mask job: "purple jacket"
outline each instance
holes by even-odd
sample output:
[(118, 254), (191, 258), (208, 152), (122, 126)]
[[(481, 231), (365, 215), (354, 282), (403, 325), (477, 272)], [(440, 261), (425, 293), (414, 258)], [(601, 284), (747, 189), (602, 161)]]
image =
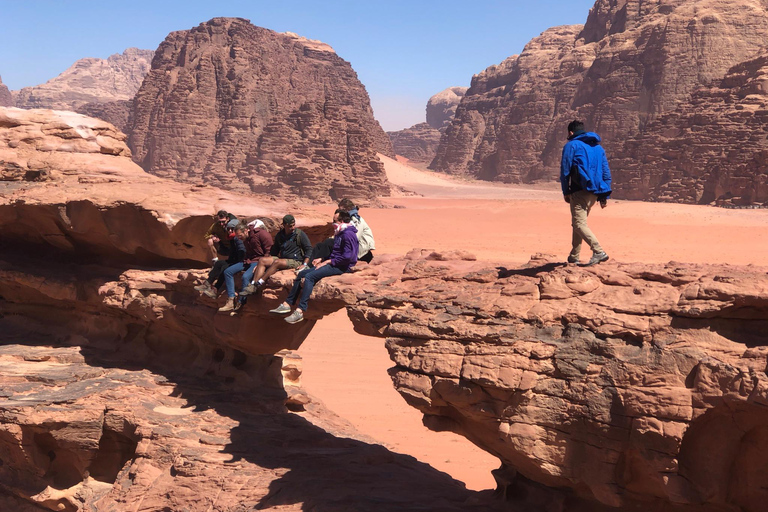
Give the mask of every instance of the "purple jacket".
[(334, 238), (334, 245), (330, 255), (330, 261), (332, 266), (344, 270), (354, 266), (357, 261), (359, 243), (357, 237), (357, 230), (354, 225), (351, 225)]

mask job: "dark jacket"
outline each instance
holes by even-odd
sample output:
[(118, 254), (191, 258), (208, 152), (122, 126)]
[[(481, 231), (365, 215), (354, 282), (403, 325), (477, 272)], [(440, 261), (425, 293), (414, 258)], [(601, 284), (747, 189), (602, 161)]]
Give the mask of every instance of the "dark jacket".
[(231, 265), (242, 262), (245, 258), (246, 250), (244, 243), (237, 237), (232, 238), (234, 239), (230, 239), (230, 245), (231, 249), (227, 261), (228, 264)]
[(247, 263), (256, 263), (263, 256), (269, 254), (273, 244), (273, 240), (269, 232), (262, 228), (257, 228), (255, 229), (250, 229), (249, 234), (245, 241), (245, 246), (246, 252), (244, 261)]
[(354, 225), (350, 225), (343, 231), (334, 237), (334, 246), (331, 252), (330, 259), (331, 265), (342, 270), (346, 270), (351, 267), (357, 262), (359, 245), (357, 234), (357, 230)]
[(563, 194), (568, 195), (579, 190), (585, 190), (607, 199), (611, 193), (611, 175), (604, 149), (600, 146), (601, 138), (595, 132), (577, 132), (571, 137), (564, 147), (562, 153), (560, 178)]
[(311, 243), (308, 237), (303, 231), (296, 229), (289, 237), (282, 228), (275, 237), (273, 245), (271, 249), (270, 254), (279, 258), (290, 259), (301, 261), (310, 255), (312, 248)]

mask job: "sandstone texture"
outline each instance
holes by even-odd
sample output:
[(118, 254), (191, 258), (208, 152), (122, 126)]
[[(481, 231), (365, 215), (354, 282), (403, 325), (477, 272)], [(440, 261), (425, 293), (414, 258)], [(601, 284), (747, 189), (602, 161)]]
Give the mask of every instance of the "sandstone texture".
[(720, 82), (713, 86), (697, 90), (688, 101), (648, 125), (644, 131), (633, 136), (620, 145), (616, 157), (611, 162), (615, 169), (616, 191), (622, 197), (632, 199), (739, 206), (768, 205), (768, 52), (763, 51), (758, 58), (734, 66)]
[(426, 107), (426, 123), (421, 123), (400, 131), (387, 132), (396, 154), (402, 156), (415, 163), (429, 163), (434, 159), (442, 134), (453, 119), (457, 107), (468, 88), (455, 86), (444, 90), (430, 98)]
[(389, 185), (376, 151), (393, 157), (390, 141), (374, 118), (367, 93), (350, 64), (342, 59), (327, 45), (289, 33), (281, 34), (254, 26), (244, 19), (216, 18), (193, 29), (170, 34), (157, 50), (152, 68), (135, 98), (130, 143), (135, 161), (150, 173), (184, 182), (213, 184), (224, 188), (243, 189), (278, 197), (288, 197), (319, 201), (349, 196), (365, 202), (389, 193)]
[[(244, 198), (211, 187), (200, 189), (145, 174), (129, 160), (123, 135), (106, 123), (72, 113), (5, 109), (0, 110), (0, 369), (0, 504), (16, 510), (253, 510), (489, 510), (563, 512), (624, 510), (761, 512), (768, 497), (768, 268), (719, 265), (606, 263), (587, 268), (563, 264), (541, 254), (520, 268), (504, 268), (463, 251), (438, 252), (418, 248), (403, 256), (381, 254), (352, 273), (323, 280), (316, 287), (305, 321), (291, 326), (267, 312), (286, 298), (293, 273), (279, 273), (235, 315), (217, 313), (218, 303), (193, 289), (205, 276), (201, 235), (218, 203)], [(384, 338), (395, 367), (389, 370), (396, 388), (431, 429), (456, 431), (500, 459), (495, 497), (466, 491), (459, 483), (411, 459), (370, 444), (301, 389), (301, 359), (295, 352), (319, 318), (345, 307), (358, 333)], [(298, 211), (298, 222), (317, 238), (327, 233), (327, 222)], [(253, 213), (273, 225), (280, 214), (246, 205), (242, 216)]]
[(133, 99), (128, 100), (120, 100), (108, 102), (101, 102), (87, 103), (80, 106), (76, 109), (77, 112), (90, 117), (94, 117), (105, 121), (113, 125), (119, 130), (125, 134), (130, 134), (133, 116)]
[(13, 98), (9, 90), (6, 85), (2, 83), (2, 79), (0, 77), (0, 107), (13, 106), (14, 102)]
[[(552, 179), (557, 176), (560, 153), (565, 140), (567, 123), (574, 118), (582, 119), (602, 136), (609, 157), (622, 157), (620, 146), (624, 140), (645, 133), (654, 121), (687, 103), (692, 112), (697, 106), (696, 91), (720, 83), (731, 68), (756, 58), (764, 48), (768, 29), (768, 4), (763, 0), (724, 1), (720, 0), (597, 0), (585, 24), (552, 28), (532, 40), (521, 53), (474, 76), (470, 87), (458, 108), (453, 122), (446, 132), (431, 167), (441, 171), (467, 174), (483, 179), (517, 183)], [(740, 140), (724, 134), (713, 151), (726, 152)], [(675, 199), (698, 195), (690, 189)], [(677, 131), (685, 128), (685, 124), (673, 127)], [(620, 198), (627, 187), (618, 190)]]
[(75, 111), (86, 103), (102, 103), (133, 99), (150, 67), (154, 52), (130, 47), (121, 54), (114, 54), (106, 59), (90, 58), (80, 59), (63, 73), (43, 84), (14, 91), (15, 99), (15, 106), (23, 108), (46, 108)]

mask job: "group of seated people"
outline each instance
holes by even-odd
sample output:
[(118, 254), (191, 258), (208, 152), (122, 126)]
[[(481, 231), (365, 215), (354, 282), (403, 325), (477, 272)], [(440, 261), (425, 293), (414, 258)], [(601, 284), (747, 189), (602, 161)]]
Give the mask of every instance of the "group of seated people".
[[(263, 222), (257, 219), (245, 224), (230, 213), (222, 210), (216, 214), (215, 221), (205, 235), (212, 257), (212, 267), (206, 280), (194, 288), (210, 298), (217, 299), (222, 290), (226, 288), (227, 302), (218, 311), (234, 314), (245, 304), (249, 295), (260, 292), (268, 279), (278, 271), (292, 269), (296, 274), (292, 290), (285, 301), (269, 312), (277, 314), (290, 314), (284, 320), (289, 323), (297, 323), (303, 320), (314, 285), (323, 278), (350, 272), (359, 260), (371, 263), (375, 246), (371, 229), (359, 214), (358, 208), (350, 199), (341, 199), (333, 216), (334, 236), (319, 243), (313, 248), (307, 234), (296, 227), (294, 215), (283, 216), (281, 228), (273, 239)], [(240, 294), (235, 290), (235, 275), (242, 272)]]

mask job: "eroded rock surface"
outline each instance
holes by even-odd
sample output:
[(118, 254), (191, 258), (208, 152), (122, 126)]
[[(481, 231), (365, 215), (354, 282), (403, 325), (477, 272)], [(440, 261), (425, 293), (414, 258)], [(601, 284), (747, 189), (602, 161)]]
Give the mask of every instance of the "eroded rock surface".
[(446, 89), (432, 96), (428, 101), (426, 108), (426, 123), (433, 128), (443, 131), (452, 121), (455, 115), (456, 109), (469, 88), (468, 87), (454, 86)]
[(614, 168), (615, 189), (621, 197), (644, 200), (743, 206), (756, 205), (768, 205), (768, 52), (763, 51), (759, 57), (733, 67), (719, 83), (695, 92), (691, 99), (647, 126), (643, 132), (631, 137), (621, 145), (611, 163)]
[[(756, 58), (765, 46), (768, 24), (765, 0), (677, 0), (629, 1), (597, 0), (585, 24), (551, 28), (527, 44), (523, 52), (474, 76), (469, 90), (459, 106), (431, 165), (436, 170), (473, 175), (482, 179), (510, 182), (529, 182), (557, 177), (559, 157), (565, 140), (567, 122), (579, 117), (603, 137), (609, 157), (621, 157), (620, 144), (629, 137), (647, 132), (652, 122), (686, 104), (690, 113), (701, 105), (695, 91), (721, 82), (730, 68)], [(668, 152), (664, 169), (675, 168), (669, 177), (673, 189), (680, 181), (680, 168), (690, 163)], [(724, 133), (712, 151), (726, 152), (741, 141), (740, 135)], [(679, 116), (680, 124), (668, 117), (670, 145), (678, 133), (684, 132), (691, 117)], [(675, 193), (675, 201), (697, 196), (695, 179), (690, 179), (686, 193)], [(731, 119), (742, 113), (731, 103), (723, 106)], [(736, 179), (732, 194), (740, 192), (742, 179)], [(704, 131), (714, 127), (696, 124), (696, 129)], [(663, 174), (650, 181), (667, 181)], [(645, 199), (657, 199), (650, 190)], [(630, 186), (618, 189), (629, 194)]]
[(216, 18), (190, 30), (171, 33), (158, 49), (150, 72), (136, 96), (130, 142), (136, 161), (150, 173), (184, 182), (213, 184), (224, 188), (243, 189), (278, 197), (301, 197), (305, 200), (326, 200), (348, 197), (366, 202), (389, 193), (389, 183), (375, 151), (394, 157), (389, 140), (374, 118), (367, 93), (350, 64), (342, 59), (327, 45), (291, 34), (281, 34), (250, 24), (246, 19)]
[(23, 88), (15, 92), (15, 106), (23, 108), (46, 108), (75, 111), (86, 103), (103, 103), (122, 100), (131, 100), (138, 90), (151, 65), (154, 51), (134, 48), (128, 48), (121, 54), (114, 54), (106, 59), (90, 58), (80, 59), (64, 72), (43, 84)]

